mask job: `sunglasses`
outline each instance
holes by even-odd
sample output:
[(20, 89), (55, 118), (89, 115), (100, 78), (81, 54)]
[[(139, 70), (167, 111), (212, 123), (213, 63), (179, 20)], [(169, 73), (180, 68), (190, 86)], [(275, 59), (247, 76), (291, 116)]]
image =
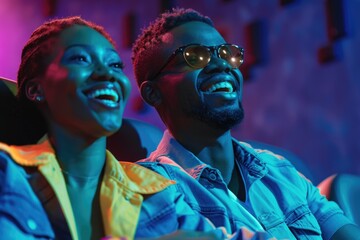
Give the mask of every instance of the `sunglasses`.
[(223, 59), (234, 69), (240, 67), (244, 60), (244, 49), (236, 45), (232, 44), (224, 44), (216, 46), (205, 46), (198, 44), (191, 44), (184, 46), (180, 47), (174, 51), (163, 66), (153, 78), (155, 79), (173, 59), (178, 53), (182, 53), (183, 57), (188, 65), (194, 69), (198, 69), (206, 67), (211, 60), (214, 52), (215, 52), (217, 57)]

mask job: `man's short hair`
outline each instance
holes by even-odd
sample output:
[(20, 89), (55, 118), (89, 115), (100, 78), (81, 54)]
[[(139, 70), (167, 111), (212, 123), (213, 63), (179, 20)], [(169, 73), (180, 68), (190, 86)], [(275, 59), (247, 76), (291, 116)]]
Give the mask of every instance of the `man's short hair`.
[(132, 58), (133, 66), (135, 77), (137, 81), (138, 86), (140, 86), (142, 82), (149, 79), (150, 67), (149, 63), (156, 60), (155, 51), (159, 44), (161, 44), (161, 39), (163, 35), (171, 30), (176, 27), (191, 21), (198, 21), (203, 22), (213, 27), (215, 27), (211, 19), (192, 9), (175, 8), (168, 12), (163, 13), (153, 22), (146, 28), (143, 29), (141, 34), (138, 37), (133, 46), (132, 51)]

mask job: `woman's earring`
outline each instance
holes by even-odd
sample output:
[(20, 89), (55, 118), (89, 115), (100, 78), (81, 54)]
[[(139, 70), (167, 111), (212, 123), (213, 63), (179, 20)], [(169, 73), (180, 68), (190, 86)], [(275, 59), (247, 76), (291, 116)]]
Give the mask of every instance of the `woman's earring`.
[(37, 95), (35, 99), (37, 103), (38, 102), (42, 102), (44, 99), (44, 97), (39, 95)]

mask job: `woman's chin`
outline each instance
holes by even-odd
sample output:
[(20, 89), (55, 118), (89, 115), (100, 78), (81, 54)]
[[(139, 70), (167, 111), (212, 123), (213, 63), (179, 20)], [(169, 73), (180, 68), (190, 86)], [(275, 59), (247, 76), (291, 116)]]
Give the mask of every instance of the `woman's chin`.
[(116, 133), (121, 127), (121, 121), (119, 122), (117, 122), (113, 124), (107, 124), (103, 126), (104, 130), (104, 136), (108, 137)]

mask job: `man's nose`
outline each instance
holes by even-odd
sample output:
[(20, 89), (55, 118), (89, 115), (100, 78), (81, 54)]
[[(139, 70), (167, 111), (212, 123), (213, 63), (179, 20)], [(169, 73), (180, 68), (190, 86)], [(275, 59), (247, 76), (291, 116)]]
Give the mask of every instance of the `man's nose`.
[(204, 70), (208, 73), (217, 72), (224, 72), (228, 73), (230, 72), (232, 68), (230, 64), (225, 60), (215, 55), (212, 55), (211, 59), (207, 66), (206, 66)]

